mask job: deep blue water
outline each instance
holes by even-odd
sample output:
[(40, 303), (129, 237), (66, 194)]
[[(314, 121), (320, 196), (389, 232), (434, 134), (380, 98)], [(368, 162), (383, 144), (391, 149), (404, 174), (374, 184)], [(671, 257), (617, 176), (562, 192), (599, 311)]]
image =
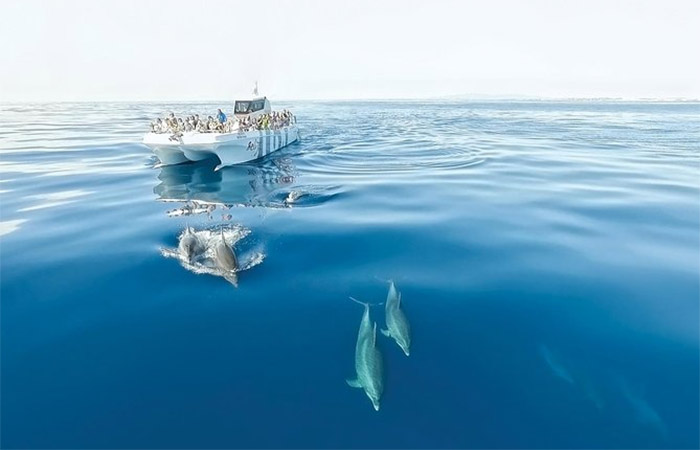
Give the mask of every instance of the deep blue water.
[[(215, 172), (208, 163), (161, 168), (140, 141), (150, 119), (170, 111), (212, 113), (219, 104), (84, 104), (6, 105), (0, 107), (1, 432), (1, 447), (218, 447), (571, 447), (640, 448), (699, 447), (700, 104), (625, 103), (293, 102), (274, 105), (292, 109), (298, 116), (302, 140), (260, 162)], [(347, 296), (383, 302), (389, 277), (396, 281), (413, 334), (410, 358), (385, 336), (377, 336), (385, 365), (385, 392), (378, 413), (363, 392), (346, 386), (345, 378), (353, 378), (355, 341), (363, 309)], [(216, 229), (220, 224), (239, 225), (251, 232), (234, 246), (240, 255), (263, 253), (262, 263), (240, 274), (238, 289), (219, 277), (189, 272), (161, 250), (176, 246), (183, 228)], [(192, 200), (218, 204), (210, 213), (175, 215)], [(384, 310), (373, 306), (372, 317), (384, 326)], [(291, 191), (301, 194), (294, 203), (284, 202)]]

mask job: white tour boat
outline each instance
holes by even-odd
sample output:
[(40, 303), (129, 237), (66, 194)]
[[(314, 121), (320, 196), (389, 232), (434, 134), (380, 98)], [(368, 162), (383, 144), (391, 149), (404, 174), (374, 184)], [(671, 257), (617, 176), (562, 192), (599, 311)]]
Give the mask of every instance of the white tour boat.
[[(272, 112), (269, 100), (265, 97), (256, 96), (251, 100), (239, 100), (235, 102), (234, 109), (235, 119), (230, 132), (201, 132), (195, 131), (175, 132), (149, 132), (144, 136), (143, 143), (151, 148), (163, 165), (179, 164), (190, 161), (198, 161), (216, 156), (220, 161), (215, 170), (227, 166), (246, 162), (261, 158), (298, 140), (298, 132), (295, 116), (291, 117), (284, 126), (270, 127), (263, 129), (255, 129), (241, 125), (241, 121), (248, 119), (252, 120)], [(253, 94), (257, 95), (257, 86)]]

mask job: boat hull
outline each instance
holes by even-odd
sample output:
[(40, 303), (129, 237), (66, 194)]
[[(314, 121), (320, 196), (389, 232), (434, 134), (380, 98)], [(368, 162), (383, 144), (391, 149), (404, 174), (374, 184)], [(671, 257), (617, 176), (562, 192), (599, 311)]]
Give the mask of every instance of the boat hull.
[(143, 143), (152, 149), (163, 165), (179, 164), (190, 161), (197, 161), (214, 157), (219, 159), (220, 163), (215, 170), (227, 166), (246, 162), (261, 158), (298, 140), (298, 131), (296, 124), (276, 130), (254, 130), (246, 132), (222, 133), (186, 133), (178, 137), (165, 133), (148, 133), (144, 138)]

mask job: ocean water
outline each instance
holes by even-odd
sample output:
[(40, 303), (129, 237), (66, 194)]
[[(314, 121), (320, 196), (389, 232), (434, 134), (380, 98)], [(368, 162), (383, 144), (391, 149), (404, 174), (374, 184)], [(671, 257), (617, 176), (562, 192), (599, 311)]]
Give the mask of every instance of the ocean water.
[[(507, 102), (287, 102), (274, 105), (297, 113), (302, 140), (261, 161), (213, 172), (211, 162), (158, 168), (150, 150), (139, 143), (150, 119), (169, 111), (211, 113), (222, 104), (16, 104), (0, 106), (1, 447), (124, 448), (338, 447), (359, 448), (698, 448), (699, 442), (700, 105), (696, 103)], [(348, 296), (379, 304), (387, 297), (387, 279), (395, 280), (413, 334), (409, 358), (392, 341), (378, 333), (377, 344), (384, 360), (384, 393), (378, 413), (363, 392), (345, 384), (354, 374), (354, 350), (363, 309)], [(248, 269), (238, 273), (237, 287), (222, 277), (190, 270), (171, 254), (186, 226), (210, 237), (224, 229)], [(371, 307), (371, 318), (384, 328), (384, 308)]]

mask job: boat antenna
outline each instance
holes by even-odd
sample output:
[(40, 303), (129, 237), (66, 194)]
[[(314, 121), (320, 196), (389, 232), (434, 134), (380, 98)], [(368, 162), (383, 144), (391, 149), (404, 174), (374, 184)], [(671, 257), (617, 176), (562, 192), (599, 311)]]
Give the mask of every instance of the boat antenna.
[(258, 96), (259, 95), (258, 90), (258, 83), (256, 79), (253, 91), (253, 95), (256, 96)]

